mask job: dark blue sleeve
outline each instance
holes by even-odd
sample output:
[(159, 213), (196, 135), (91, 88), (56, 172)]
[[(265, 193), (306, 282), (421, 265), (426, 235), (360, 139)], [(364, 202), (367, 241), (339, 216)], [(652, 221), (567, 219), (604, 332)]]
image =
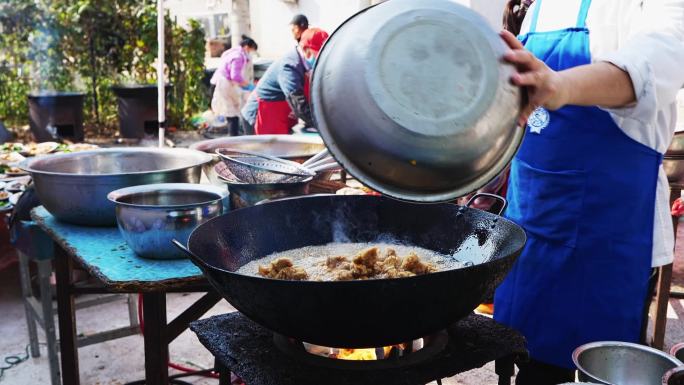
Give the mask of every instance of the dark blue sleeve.
[(304, 89), (304, 68), (298, 63), (293, 63), (289, 61), (283, 64), (283, 66), (278, 76), (278, 82), (283, 93), (287, 96), (297, 92), (302, 93)]

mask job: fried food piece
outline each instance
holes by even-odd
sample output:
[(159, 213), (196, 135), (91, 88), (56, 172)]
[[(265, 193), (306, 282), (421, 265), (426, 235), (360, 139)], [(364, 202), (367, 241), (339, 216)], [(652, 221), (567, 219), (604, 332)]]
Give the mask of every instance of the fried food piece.
[(353, 273), (349, 270), (341, 270), (337, 272), (336, 272), (334, 280), (339, 281), (346, 281), (353, 280), (354, 278)]
[(326, 265), (328, 269), (332, 270), (345, 263), (349, 264), (349, 260), (347, 257), (343, 256), (336, 256), (334, 257), (328, 257), (326, 261)]
[(377, 271), (383, 272), (387, 272), (391, 269), (400, 269), (402, 264), (401, 258), (395, 255), (387, 257), (383, 260), (377, 262), (375, 267)]
[(421, 275), (437, 271), (436, 267), (429, 263), (423, 263), (420, 259), (415, 253), (410, 253), (403, 261), (401, 265), (401, 269), (412, 273), (416, 275)]
[(374, 277), (378, 271), (376, 268), (379, 260), (379, 248), (373, 247), (360, 252), (354, 257), (351, 267), (352, 274), (355, 279), (365, 279)]
[[(377, 278), (403, 278), (426, 274), (438, 271), (434, 264), (422, 261), (419, 256), (412, 252), (404, 258), (399, 257), (394, 249), (388, 248), (382, 253), (378, 247), (372, 247), (361, 251), (350, 260), (348, 257), (342, 256), (329, 257), (324, 260), (315, 262), (315, 266), (325, 268), (332, 279), (336, 281), (363, 280)], [(309, 275), (305, 269), (295, 266), (292, 260), (288, 258), (279, 258), (274, 260), (268, 265), (262, 265), (258, 267), (258, 274), (268, 278), (288, 280), (309, 280)], [(320, 273), (312, 273), (315, 275)]]
[(304, 269), (297, 267), (287, 267), (277, 272), (275, 279), (288, 280), (300, 281), (308, 279), (308, 273)]
[(266, 266), (264, 265), (260, 265), (258, 268), (258, 274), (265, 277), (270, 277), (271, 273), (272, 270), (270, 265)]
[(390, 268), (392, 269), (387, 270), (386, 275), (387, 278), (402, 278), (415, 276), (417, 274), (415, 274), (411, 272), (405, 271), (398, 269), (394, 268)]
[(260, 265), (257, 272), (262, 276), (269, 278), (287, 280), (307, 280), (308, 276), (307, 272), (301, 268), (293, 266), (293, 262), (288, 258), (278, 258), (270, 263), (268, 266)]
[(292, 267), (293, 265), (293, 261), (288, 258), (279, 258), (270, 263), (273, 269), (280, 270), (284, 269), (288, 267)]
[(374, 269), (373, 267), (369, 267), (362, 264), (353, 263), (351, 267), (351, 272), (352, 274), (355, 279), (359, 279), (371, 277), (375, 275), (374, 273)]
[(374, 267), (378, 259), (379, 249), (378, 247), (373, 247), (368, 249), (367, 249), (360, 252), (354, 257), (353, 262), (355, 265), (357, 264), (365, 266), (371, 269)]

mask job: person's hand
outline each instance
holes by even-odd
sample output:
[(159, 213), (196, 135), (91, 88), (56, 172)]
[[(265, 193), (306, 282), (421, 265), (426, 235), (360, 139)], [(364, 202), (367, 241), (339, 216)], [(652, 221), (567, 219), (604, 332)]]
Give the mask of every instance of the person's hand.
[(532, 112), (538, 107), (543, 107), (549, 110), (556, 110), (564, 106), (567, 102), (569, 89), (566, 85), (562, 74), (551, 69), (542, 61), (537, 58), (529, 51), (524, 48), (522, 44), (514, 35), (507, 31), (502, 31), (500, 35), (512, 50), (503, 56), (506, 61), (514, 65), (518, 71), (511, 79), (512, 83), (518, 86), (527, 88), (528, 102), (522, 111), (518, 121), (519, 125), (524, 126)]

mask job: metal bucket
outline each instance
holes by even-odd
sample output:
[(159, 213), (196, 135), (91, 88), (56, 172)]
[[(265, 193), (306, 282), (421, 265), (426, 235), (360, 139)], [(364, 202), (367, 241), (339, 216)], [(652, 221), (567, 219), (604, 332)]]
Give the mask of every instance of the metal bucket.
[(611, 385), (661, 385), (663, 377), (669, 370), (683, 365), (680, 360), (661, 351), (645, 346), (632, 343), (607, 341), (605, 342), (596, 342), (582, 345), (573, 352), (573, 361), (578, 369), (578, 377), (580, 381)]

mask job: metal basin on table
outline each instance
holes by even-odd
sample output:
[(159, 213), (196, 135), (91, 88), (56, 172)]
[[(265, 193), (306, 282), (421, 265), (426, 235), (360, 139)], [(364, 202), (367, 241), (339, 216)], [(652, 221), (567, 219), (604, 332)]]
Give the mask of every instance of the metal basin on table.
[(46, 209), (59, 220), (80, 225), (107, 226), (116, 225), (115, 206), (106, 198), (109, 192), (126, 187), (157, 183), (198, 183), (201, 175), (201, 166), (211, 160), (211, 156), (198, 151), (185, 149), (129, 148), (118, 148), (114, 149), (103, 149), (66, 154), (59, 154), (25, 160), (20, 166), (32, 176), (39, 199)]
[(108, 199), (116, 204), (117, 223), (122, 236), (134, 252), (143, 257), (157, 259), (166, 259), (185, 258), (184, 254), (170, 242), (175, 239), (186, 243), (190, 234), (196, 227), (210, 219), (222, 214), (227, 204), (228, 191), (219, 187), (205, 184), (163, 183), (128, 187), (108, 193)]

